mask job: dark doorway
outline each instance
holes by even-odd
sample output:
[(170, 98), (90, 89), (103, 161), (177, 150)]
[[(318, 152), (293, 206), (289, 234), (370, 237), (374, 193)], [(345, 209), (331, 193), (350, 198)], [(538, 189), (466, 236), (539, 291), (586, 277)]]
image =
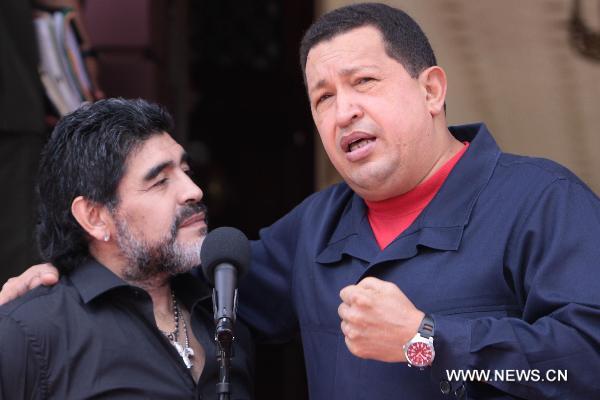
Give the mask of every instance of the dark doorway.
[[(313, 1), (275, 0), (254, 0), (250, 2), (220, 0), (216, 1), (191, 1), (189, 5), (191, 108), (189, 115), (188, 148), (198, 160), (198, 181), (204, 190), (212, 227), (229, 225), (240, 228), (251, 238), (257, 238), (259, 229), (277, 220), (313, 191), (313, 128), (297, 56), (300, 38), (313, 19)], [(297, 342), (283, 345), (260, 345), (257, 350), (256, 398), (288, 400), (308, 399), (301, 347)]]

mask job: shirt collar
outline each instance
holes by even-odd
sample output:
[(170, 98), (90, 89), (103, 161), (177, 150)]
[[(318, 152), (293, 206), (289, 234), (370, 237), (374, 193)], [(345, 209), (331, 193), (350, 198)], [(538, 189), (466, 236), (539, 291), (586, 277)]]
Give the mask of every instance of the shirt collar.
[[(88, 303), (98, 297), (114, 289), (124, 287), (133, 287), (106, 267), (94, 259), (89, 259), (74, 269), (69, 275), (69, 279), (78, 291), (84, 303)], [(173, 287), (189, 310), (198, 301), (203, 301), (211, 299), (211, 293), (206, 283), (187, 273), (175, 276), (172, 281)]]
[(319, 263), (330, 263), (339, 261), (344, 253), (368, 262), (381, 262), (389, 260), (409, 258), (417, 254), (417, 246), (421, 245), (440, 250), (455, 250), (459, 247), (464, 228), (468, 223), (473, 208), (481, 192), (489, 181), (501, 153), (485, 124), (474, 124), (450, 127), (450, 131), (457, 140), (470, 142), (470, 146), (454, 168), (434, 198), (410, 227), (382, 251), (378, 247), (368, 222), (365, 202), (355, 193), (343, 213), (339, 223), (331, 237), (328, 244), (317, 257)]
[(78, 291), (84, 303), (88, 303), (97, 297), (116, 288), (120, 287), (131, 286), (106, 267), (94, 259), (89, 259), (73, 269), (68, 276), (70, 280)]

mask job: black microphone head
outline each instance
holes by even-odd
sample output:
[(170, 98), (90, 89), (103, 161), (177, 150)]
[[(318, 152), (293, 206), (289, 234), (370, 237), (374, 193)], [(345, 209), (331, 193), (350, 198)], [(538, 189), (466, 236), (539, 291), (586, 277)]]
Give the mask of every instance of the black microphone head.
[(228, 263), (236, 267), (238, 274), (238, 278), (244, 275), (247, 270), (250, 259), (250, 245), (248, 240), (244, 233), (235, 228), (229, 227), (220, 227), (209, 232), (203, 242), (200, 253), (202, 268), (204, 275), (210, 283), (214, 285), (214, 270), (220, 263)]

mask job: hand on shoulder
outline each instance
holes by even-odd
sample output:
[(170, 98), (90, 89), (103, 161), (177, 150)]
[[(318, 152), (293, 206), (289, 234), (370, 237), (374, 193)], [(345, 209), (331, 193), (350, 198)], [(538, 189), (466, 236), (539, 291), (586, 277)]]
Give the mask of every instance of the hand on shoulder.
[(59, 279), (59, 274), (57, 269), (50, 263), (46, 263), (42, 264), (38, 264), (30, 267), (19, 276), (10, 278), (2, 287), (0, 294), (0, 306), (23, 295), (41, 284), (43, 285), (50, 286), (56, 284)]

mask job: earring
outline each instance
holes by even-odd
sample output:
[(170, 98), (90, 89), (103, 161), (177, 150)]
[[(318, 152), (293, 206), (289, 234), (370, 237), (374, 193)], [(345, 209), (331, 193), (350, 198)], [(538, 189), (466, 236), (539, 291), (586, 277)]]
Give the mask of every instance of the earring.
[(110, 234), (107, 232), (105, 232), (104, 235), (103, 240), (106, 242), (108, 242), (110, 238)]

